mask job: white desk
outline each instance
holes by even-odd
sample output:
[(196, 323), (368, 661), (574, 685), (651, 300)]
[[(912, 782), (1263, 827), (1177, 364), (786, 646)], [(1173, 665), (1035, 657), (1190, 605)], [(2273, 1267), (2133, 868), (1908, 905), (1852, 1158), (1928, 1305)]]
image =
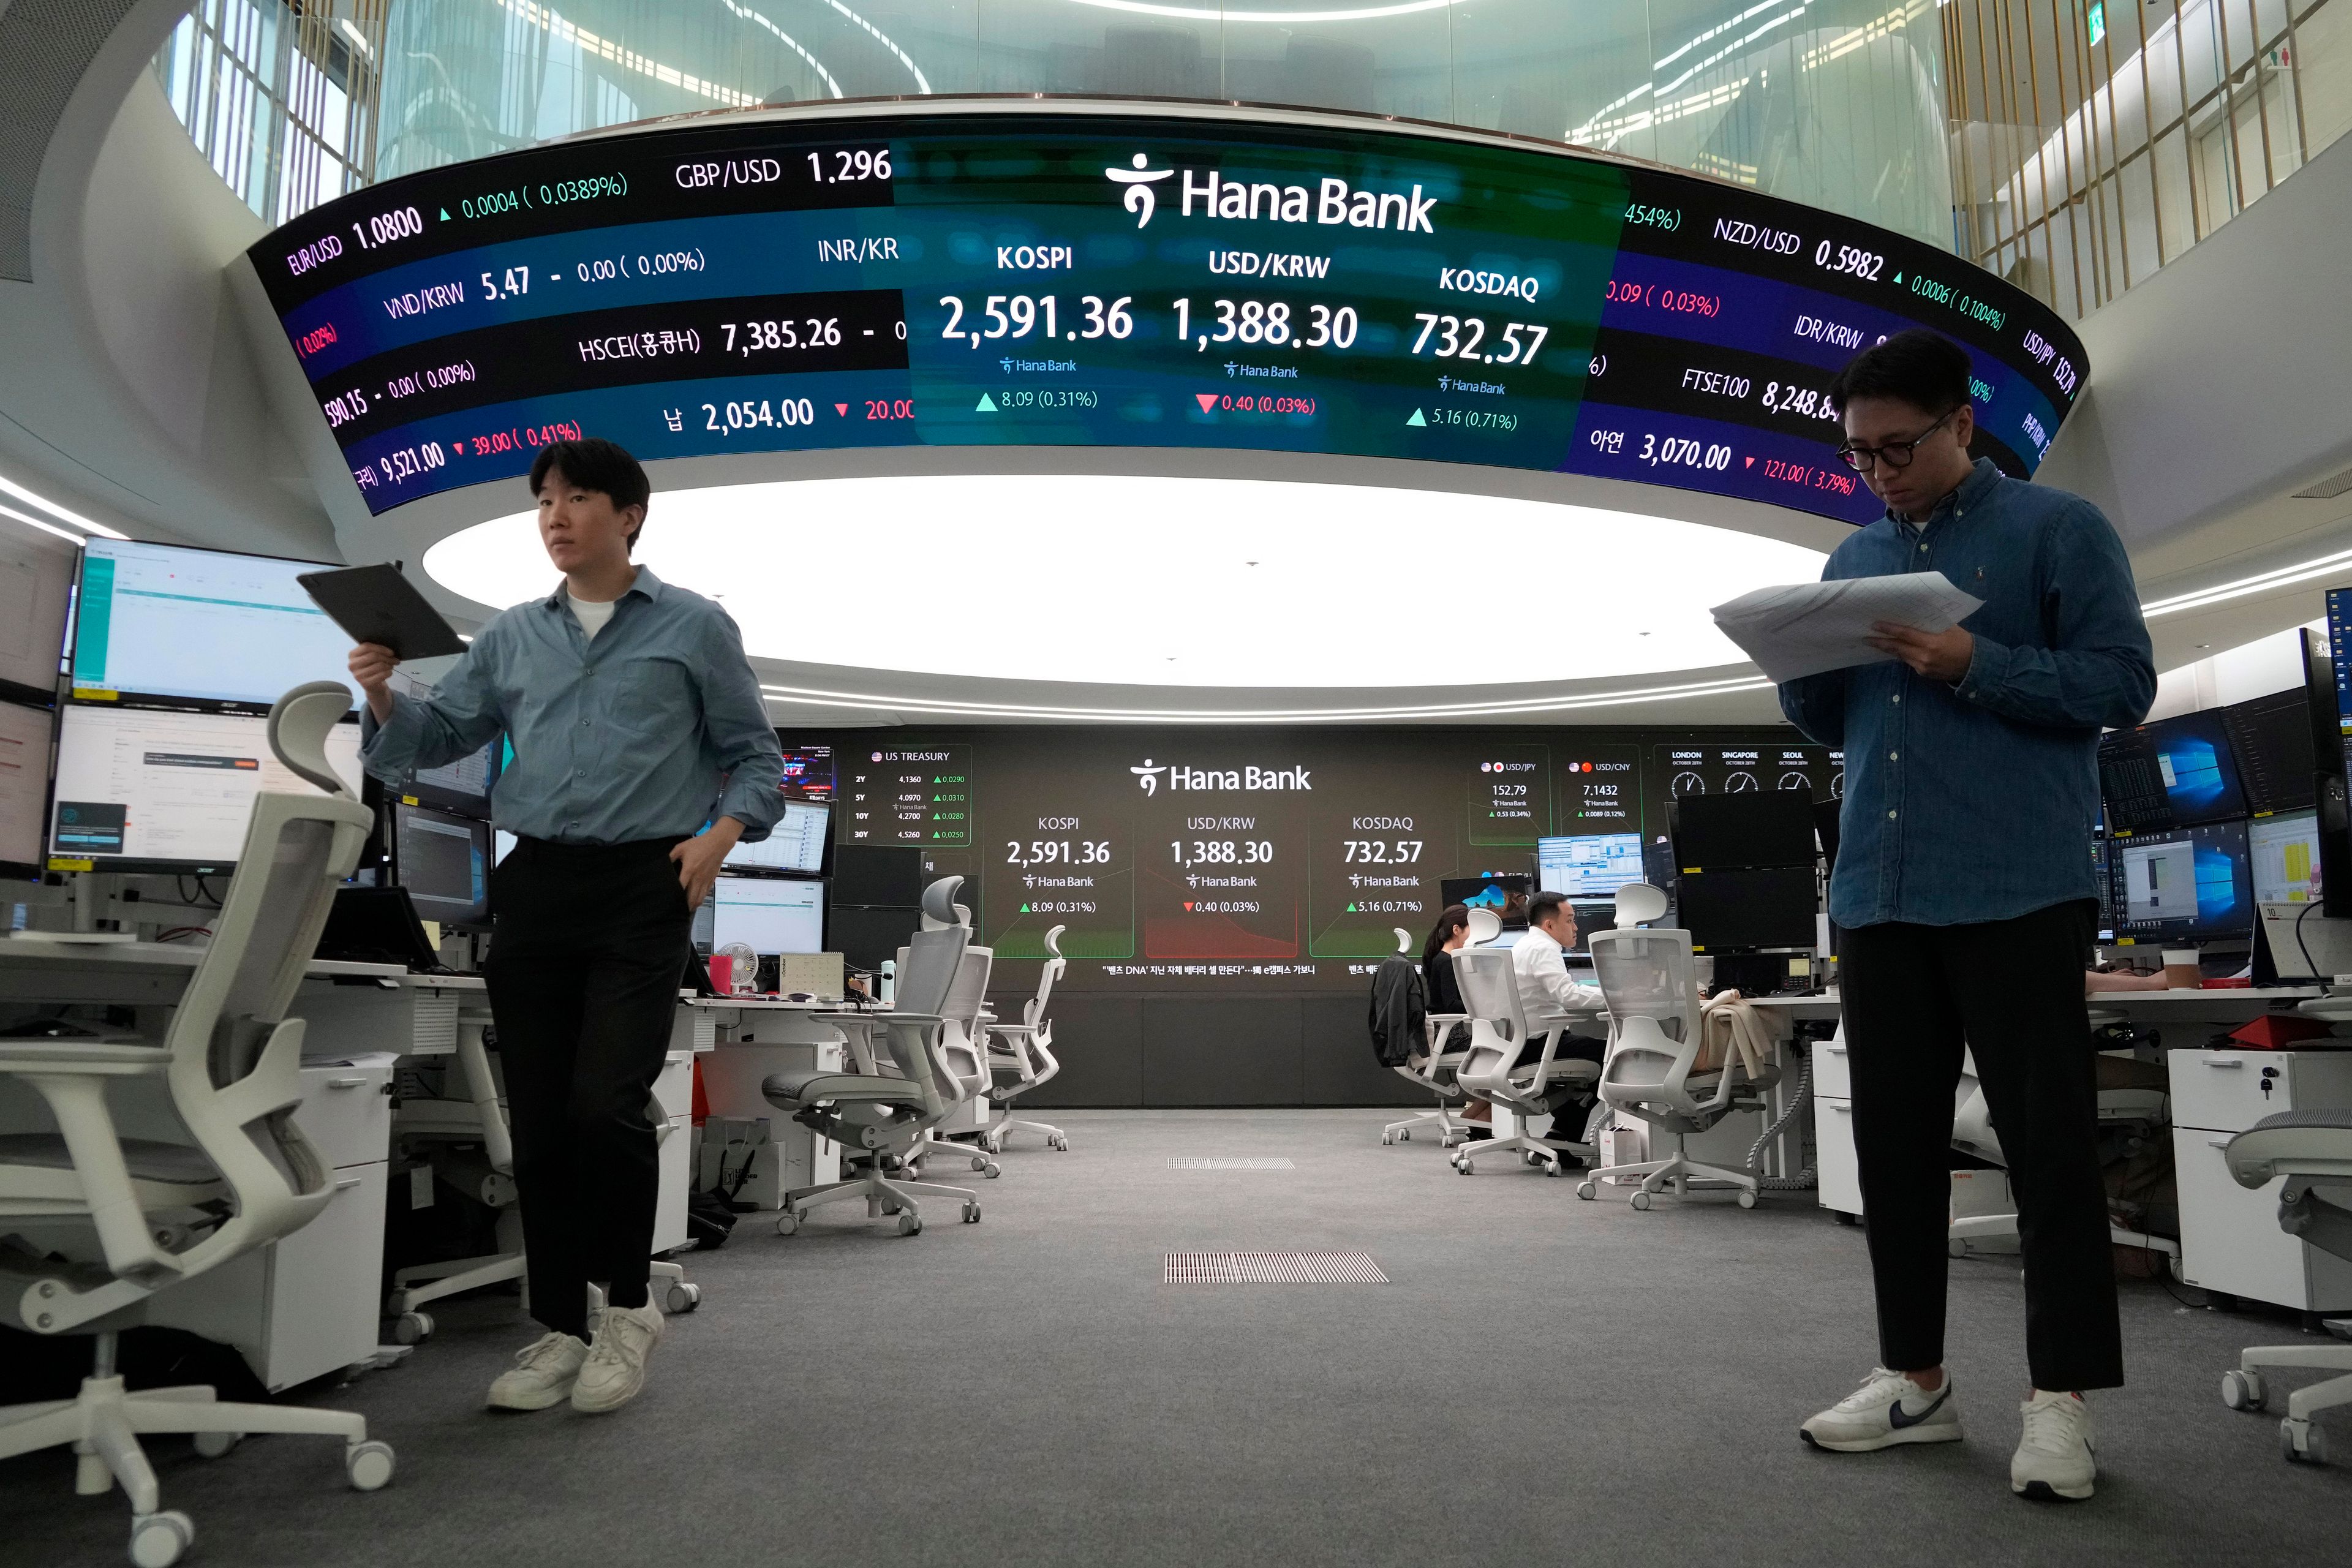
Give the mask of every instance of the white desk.
[[(686, 999), (679, 1012), (710, 1045), (701, 1062), (706, 1097), (712, 1118), (768, 1121), (776, 1155), (759, 1161), (738, 1197), (764, 1210), (781, 1207), (783, 1192), (839, 1180), (839, 1146), (791, 1121), (767, 1100), (761, 1088), (768, 1075), (791, 1070), (841, 1070), (847, 1049), (842, 1026), (820, 1016), (848, 1011), (839, 1004), (769, 998), (718, 996)], [(887, 1008), (860, 1010), (878, 1018), (888, 1016)]]

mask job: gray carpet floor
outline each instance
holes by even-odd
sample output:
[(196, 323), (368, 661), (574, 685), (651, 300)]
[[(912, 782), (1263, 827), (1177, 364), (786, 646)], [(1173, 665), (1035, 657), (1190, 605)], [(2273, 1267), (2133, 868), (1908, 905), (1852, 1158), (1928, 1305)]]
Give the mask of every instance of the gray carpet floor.
[[(167, 1502), (196, 1519), (195, 1565), (665, 1563), (1459, 1563), (1488, 1559), (1603, 1564), (2212, 1564), (2346, 1562), (2352, 1553), (2352, 1467), (2288, 1467), (2277, 1457), (2274, 1419), (2225, 1410), (2217, 1383), (2240, 1345), (2296, 1339), (2294, 1319), (2192, 1309), (2152, 1283), (2124, 1287), (2130, 1387), (2096, 1398), (2105, 1472), (2091, 1502), (2038, 1506), (2011, 1498), (2005, 1480), (2022, 1389), (2021, 1292), (2013, 1260), (1954, 1264), (1950, 1359), (1969, 1441), (1842, 1457), (1802, 1447), (1797, 1422), (1850, 1389), (1875, 1359), (1864, 1239), (1794, 1194), (1743, 1213), (1716, 1195), (1633, 1212), (1619, 1190), (1594, 1202), (1504, 1159), (1458, 1177), (1429, 1141), (1382, 1147), (1381, 1111), (1059, 1112), (1070, 1151), (1016, 1145), (998, 1180), (940, 1171), (982, 1192), (982, 1224), (936, 1203), (921, 1236), (904, 1239), (853, 1205), (823, 1211), (790, 1239), (752, 1215), (721, 1252), (684, 1259), (706, 1293), (700, 1311), (671, 1321), (643, 1397), (614, 1416), (487, 1415), (480, 1392), (531, 1333), (506, 1295), (441, 1303), (436, 1335), (404, 1365), (306, 1396), (360, 1412), (400, 1453), (397, 1480), (375, 1495), (346, 1490), (332, 1442), (264, 1437), (207, 1463), (179, 1438), (151, 1443)], [(0, 1563), (56, 1565), (123, 1562), (122, 1498), (75, 1498), (68, 1458), (56, 1452), (0, 1464)], [(1361, 1249), (1391, 1277), (1387, 1285), (1164, 1286), (1162, 1254), (1186, 1249)], [(1293, 1158), (1292, 1170), (1170, 1170), (1171, 1156)], [(2323, 1417), (2352, 1455), (2352, 1410)]]

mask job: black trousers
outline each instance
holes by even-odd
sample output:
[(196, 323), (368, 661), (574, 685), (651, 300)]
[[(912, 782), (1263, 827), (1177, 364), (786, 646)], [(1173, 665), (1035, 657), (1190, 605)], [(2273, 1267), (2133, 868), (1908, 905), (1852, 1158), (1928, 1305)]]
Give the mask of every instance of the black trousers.
[(609, 846), (574, 846), (525, 838), (497, 868), (494, 890), (495, 931), (485, 973), (505, 1077), (532, 1316), (551, 1330), (585, 1337), (586, 1285), (600, 1281), (616, 1307), (645, 1305), (658, 1186), (656, 1133), (646, 1113), (653, 1085), (664, 1063), (692, 922), (667, 838)]
[(1945, 927), (1887, 923), (1843, 931), (1839, 962), (1855, 1141), (1885, 1366), (1916, 1372), (1941, 1365), (1945, 1346), (1950, 1142), (1964, 1041), (1973, 1055), (2017, 1203), (2023, 1258), (2029, 1370), (2037, 1389), (2074, 1391), (2117, 1386), (2124, 1381), (2105, 1190), (2095, 1148), (2096, 1084), (2083, 975), (2095, 929), (2095, 905), (2086, 901), (2055, 906), (2011, 920)]

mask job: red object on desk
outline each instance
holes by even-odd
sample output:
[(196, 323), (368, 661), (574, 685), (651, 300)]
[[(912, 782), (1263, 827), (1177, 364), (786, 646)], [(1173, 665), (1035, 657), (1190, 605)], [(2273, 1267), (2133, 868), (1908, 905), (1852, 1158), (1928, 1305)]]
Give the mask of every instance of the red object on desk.
[(2231, 1031), (2229, 1037), (2247, 1047), (2261, 1049), (2284, 1049), (2312, 1039), (2327, 1036), (2330, 1032), (2329, 1026), (2318, 1020), (2289, 1015), (2266, 1015), (2251, 1021)]
[(2252, 982), (2250, 976), (2211, 977), (2201, 981), (2200, 989), (2251, 989)]

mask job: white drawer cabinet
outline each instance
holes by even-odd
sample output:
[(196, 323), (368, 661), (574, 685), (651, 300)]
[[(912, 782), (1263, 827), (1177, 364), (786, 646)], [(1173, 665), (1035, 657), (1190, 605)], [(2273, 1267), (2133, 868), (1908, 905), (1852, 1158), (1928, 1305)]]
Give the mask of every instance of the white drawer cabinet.
[(1814, 1042), (1811, 1048), (1811, 1089), (1814, 1096), (1834, 1100), (1851, 1099), (1851, 1076), (1846, 1047), (1842, 1033), (1830, 1040)]
[(1864, 1208), (1859, 1184), (1850, 1100), (1816, 1097), (1815, 1101), (1815, 1150), (1819, 1202), (1823, 1207), (1849, 1215), (1861, 1215)]
[(2223, 1151), (2232, 1136), (2271, 1115), (2288, 1110), (2352, 1107), (2352, 1051), (2177, 1050), (2168, 1052), (2174, 1123), (2173, 1138), (2182, 1231), (2180, 1276), (2188, 1284), (2302, 1310), (2334, 1311), (2352, 1308), (2352, 1262), (2315, 1249), (2279, 1229), (2276, 1212), (2283, 1178), (2254, 1191), (2240, 1186), (2228, 1170)]

